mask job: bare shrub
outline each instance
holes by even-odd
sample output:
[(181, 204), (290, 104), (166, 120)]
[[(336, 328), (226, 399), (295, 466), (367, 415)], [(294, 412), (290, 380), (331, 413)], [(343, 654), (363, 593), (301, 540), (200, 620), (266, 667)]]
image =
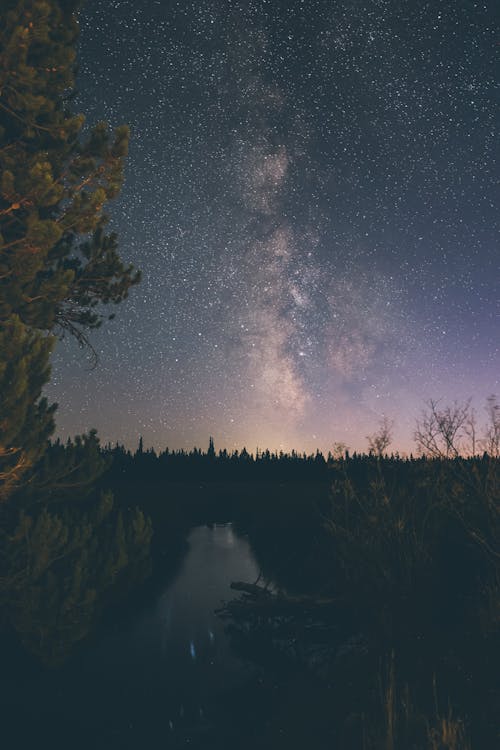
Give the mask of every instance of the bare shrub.
[(429, 399), (426, 403), (427, 409), (423, 410), (421, 417), (417, 422), (414, 438), (420, 453), (437, 458), (455, 458), (460, 455), (464, 447), (464, 442), (470, 430), (470, 424), (475, 424), (470, 403), (470, 399), (464, 404), (454, 401), (452, 405), (448, 405), (440, 408), (438, 400)]
[(394, 422), (386, 416), (384, 416), (380, 423), (377, 431), (371, 435), (367, 436), (369, 448), (369, 452), (378, 456), (384, 456), (393, 439), (393, 432)]

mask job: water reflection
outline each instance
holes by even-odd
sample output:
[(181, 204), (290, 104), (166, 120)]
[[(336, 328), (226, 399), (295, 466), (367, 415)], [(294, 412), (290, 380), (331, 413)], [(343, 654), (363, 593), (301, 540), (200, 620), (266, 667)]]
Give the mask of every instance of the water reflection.
[(147, 600), (135, 609), (122, 610), (119, 617), (110, 619), (57, 669), (42, 667), (33, 661), (24, 661), (22, 669), (18, 654), (0, 677), (3, 710), (6, 718), (4, 733), (16, 739), (9, 747), (22, 748), (49, 742), (51, 747), (104, 747), (108, 748), (153, 747), (158, 738), (168, 736), (169, 747), (190, 745), (204, 747), (206, 738), (220, 722), (219, 706), (227, 693), (245, 683), (254, 670), (234, 653), (224, 632), (224, 625), (213, 612), (230, 594), (229, 584), (234, 576), (244, 579), (256, 577), (256, 567), (247, 541), (237, 538), (230, 526), (196, 527), (188, 537), (188, 550), (176, 577), (156, 598)]

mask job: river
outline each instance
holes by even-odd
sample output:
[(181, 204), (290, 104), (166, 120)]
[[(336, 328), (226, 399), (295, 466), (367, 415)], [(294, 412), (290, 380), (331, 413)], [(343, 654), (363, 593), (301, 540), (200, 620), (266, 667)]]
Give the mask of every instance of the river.
[(230, 709), (231, 696), (250, 681), (257, 679), (255, 668), (239, 659), (231, 648), (222, 622), (213, 611), (231, 596), (230, 582), (235, 579), (253, 581), (259, 573), (247, 541), (236, 535), (230, 523), (193, 528), (188, 539), (188, 550), (174, 579), (146, 603), (111, 619), (87, 640), (58, 668), (42, 667), (26, 657), (20, 662), (17, 655), (14, 667), (2, 672), (2, 735), (12, 738), (4, 747), (18, 750), (26, 747), (75, 748), (206, 747), (217, 746), (216, 738), (237, 732), (235, 713)]

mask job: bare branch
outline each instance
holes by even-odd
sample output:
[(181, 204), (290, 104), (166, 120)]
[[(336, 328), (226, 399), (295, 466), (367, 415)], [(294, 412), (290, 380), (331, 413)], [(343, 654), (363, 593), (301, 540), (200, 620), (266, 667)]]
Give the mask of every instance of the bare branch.
[(439, 409), (439, 400), (430, 399), (426, 403), (427, 409), (422, 412), (421, 420), (417, 420), (414, 438), (419, 450), (423, 454), (438, 458), (454, 458), (460, 456), (464, 446), (462, 442), (468, 434), (468, 430), (473, 419), (470, 398), (464, 405), (454, 400), (453, 404)]
[(393, 439), (393, 432), (394, 422), (386, 416), (384, 416), (379, 425), (379, 429), (371, 435), (367, 436), (369, 448), (369, 452), (382, 457), (386, 452)]

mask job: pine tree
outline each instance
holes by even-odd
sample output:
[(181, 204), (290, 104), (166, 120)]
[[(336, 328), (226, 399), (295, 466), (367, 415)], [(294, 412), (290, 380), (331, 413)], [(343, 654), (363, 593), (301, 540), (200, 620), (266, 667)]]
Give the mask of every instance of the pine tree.
[(129, 135), (127, 126), (118, 127), (112, 135), (105, 123), (99, 123), (85, 139), (80, 138), (85, 117), (69, 112), (68, 94), (74, 88), (75, 48), (78, 31), (75, 0), (7, 0), (7, 11), (2, 13), (0, 24), (0, 174), (0, 323), (16, 313), (26, 325), (46, 331), (69, 331), (81, 339), (87, 329), (99, 326), (103, 316), (99, 305), (120, 302), (126, 297), (130, 286), (138, 281), (138, 275), (131, 266), (125, 266), (118, 255), (116, 236), (104, 234), (105, 218), (103, 206), (118, 194), (122, 182), (123, 160), (127, 152)]
[(106, 216), (103, 211), (106, 202), (118, 194), (122, 181), (123, 163), (128, 147), (128, 127), (122, 126), (111, 133), (106, 123), (100, 123), (83, 138), (84, 116), (72, 114), (68, 105), (73, 91), (78, 30), (78, 0), (3, 0), (0, 18), (0, 500), (6, 500), (44, 450), (53, 427), (54, 407), (39, 398), (49, 375), (48, 358), (54, 342), (53, 335), (68, 332), (85, 344), (88, 330), (98, 327), (104, 318), (103, 305), (121, 302), (140, 275), (130, 266), (124, 264), (118, 254), (115, 234), (105, 235)]
[(215, 453), (214, 440), (212, 436), (210, 436), (209, 439), (209, 445), (207, 453), (207, 457), (211, 459), (215, 458)]
[(45, 337), (24, 326), (17, 316), (13, 316), (0, 327), (0, 501), (5, 500), (16, 486), (23, 475), (43, 453), (54, 426), (53, 419), (54, 406), (49, 406), (46, 399), (40, 399), (42, 387), (47, 382), (49, 371), (48, 359), (53, 345), (53, 337)]
[(109, 466), (111, 462), (110, 458), (104, 456), (101, 450), (99, 440), (95, 430), (90, 430), (88, 434), (79, 435), (63, 444), (59, 440), (52, 442), (37, 465), (36, 470), (36, 482), (24, 489), (22, 499), (18, 498), (18, 506), (24, 507), (42, 502), (46, 505), (59, 503), (65, 499), (70, 491), (73, 503), (93, 494), (97, 480)]
[(48, 508), (35, 505), (26, 512), (20, 512), (4, 530), (0, 525), (0, 622), (16, 633), (23, 646), (46, 664), (62, 664), (74, 645), (88, 634), (102, 608), (108, 603), (110, 594), (116, 595), (144, 580), (151, 570), (150, 550), (152, 535), (151, 521), (138, 510), (130, 511), (125, 515), (114, 507), (112, 494), (108, 492), (82, 506), (72, 501)]

